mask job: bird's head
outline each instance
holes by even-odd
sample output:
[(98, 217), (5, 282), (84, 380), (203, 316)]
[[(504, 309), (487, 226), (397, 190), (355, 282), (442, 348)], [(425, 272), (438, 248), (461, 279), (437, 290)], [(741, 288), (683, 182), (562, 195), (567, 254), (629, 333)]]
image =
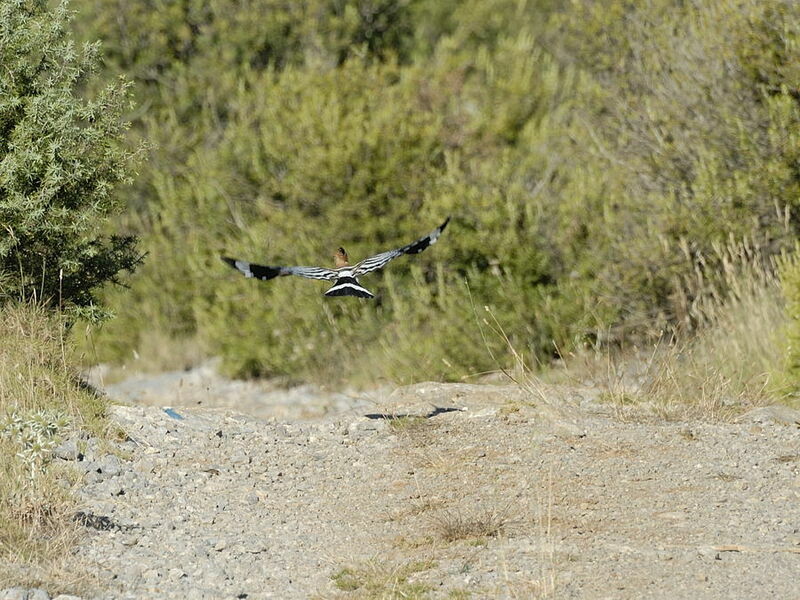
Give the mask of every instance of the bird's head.
[(349, 265), (347, 253), (343, 247), (339, 247), (334, 255), (334, 261), (336, 267), (340, 267)]

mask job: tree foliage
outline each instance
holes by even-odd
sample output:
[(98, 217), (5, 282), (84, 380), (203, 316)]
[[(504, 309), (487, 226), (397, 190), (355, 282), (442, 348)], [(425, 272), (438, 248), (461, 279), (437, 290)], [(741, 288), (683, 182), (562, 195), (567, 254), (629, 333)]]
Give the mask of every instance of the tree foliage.
[(139, 259), (133, 236), (103, 235), (104, 219), (119, 206), (115, 189), (129, 178), (132, 152), (123, 148), (125, 125), (122, 115), (129, 103), (128, 84), (121, 80), (103, 87), (92, 100), (81, 97), (81, 89), (98, 65), (98, 44), (76, 45), (69, 27), (71, 17), (65, 1), (52, 10), (45, 0), (1, 0), (0, 5), (0, 161), (0, 301), (36, 298), (50, 305), (61, 305), (91, 318), (104, 314), (97, 307), (96, 290), (105, 282), (116, 281), (121, 270), (133, 270)]

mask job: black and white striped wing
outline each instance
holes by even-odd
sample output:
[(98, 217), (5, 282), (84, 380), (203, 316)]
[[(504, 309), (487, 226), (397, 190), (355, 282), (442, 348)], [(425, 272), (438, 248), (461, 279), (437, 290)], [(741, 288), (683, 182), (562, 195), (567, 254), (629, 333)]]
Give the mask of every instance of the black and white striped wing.
[(362, 275), (379, 269), (395, 258), (404, 254), (417, 254), (423, 251), (436, 242), (443, 231), (449, 222), (450, 216), (442, 224), (429, 234), (412, 243), (397, 249), (384, 252), (367, 258), (356, 264), (353, 268), (353, 276), (357, 277)]
[(333, 280), (337, 279), (338, 275), (335, 271), (323, 268), (302, 266), (288, 267), (260, 265), (241, 260), (225, 257), (221, 257), (224, 262), (249, 278), (255, 278), (263, 280), (269, 280), (279, 276), (283, 276), (294, 275), (310, 279), (327, 280)]
[(305, 278), (323, 280), (334, 280), (338, 278), (338, 273), (334, 270), (317, 267), (295, 266), (297, 267), (283, 267), (284, 274), (291, 275), (296, 275)]

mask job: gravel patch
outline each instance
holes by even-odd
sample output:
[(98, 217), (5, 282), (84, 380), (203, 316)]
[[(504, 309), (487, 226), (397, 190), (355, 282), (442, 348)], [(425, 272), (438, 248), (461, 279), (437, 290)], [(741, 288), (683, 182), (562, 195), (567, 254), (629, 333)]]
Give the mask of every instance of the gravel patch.
[(221, 407), (179, 405), (170, 398), (161, 405), (115, 406), (112, 416), (130, 436), (116, 452), (80, 451), (67, 443), (55, 455), (82, 467), (85, 482), (79, 494), (86, 535), (75, 553), (96, 567), (97, 589), (83, 599), (200, 598), (390, 598), (412, 588), (419, 597), (522, 598), (548, 596), (575, 598), (667, 598), (796, 597), (800, 562), (800, 413), (784, 407), (757, 409), (730, 423), (664, 422), (643, 406), (637, 419), (619, 420), (592, 389), (545, 388), (532, 394), (513, 386), (422, 384), (340, 403), (316, 390), (304, 404), (308, 416), (287, 418), (296, 408), (282, 408), (271, 419), (266, 407), (247, 415), (230, 410), (231, 398)]

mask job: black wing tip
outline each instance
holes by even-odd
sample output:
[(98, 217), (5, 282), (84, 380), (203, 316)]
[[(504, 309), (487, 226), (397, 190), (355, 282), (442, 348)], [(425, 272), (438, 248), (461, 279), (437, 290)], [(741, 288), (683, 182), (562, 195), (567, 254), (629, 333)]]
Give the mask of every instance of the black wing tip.
[(438, 229), (441, 231), (443, 231), (451, 220), (451, 215), (448, 215), (444, 222), (440, 225)]
[(237, 260), (229, 257), (224, 256), (220, 256), (220, 259), (224, 262), (230, 266), (237, 269), (236, 264)]

